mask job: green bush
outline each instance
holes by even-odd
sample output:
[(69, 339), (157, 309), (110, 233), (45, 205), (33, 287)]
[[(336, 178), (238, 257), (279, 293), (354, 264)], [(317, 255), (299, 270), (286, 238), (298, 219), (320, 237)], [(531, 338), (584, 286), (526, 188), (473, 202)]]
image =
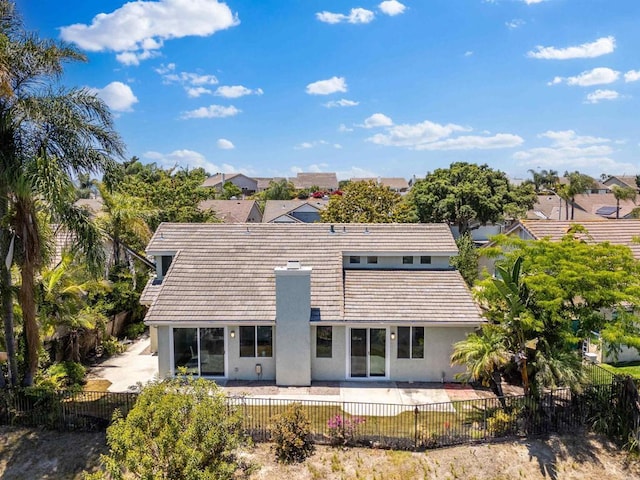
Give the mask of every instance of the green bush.
[(271, 429), (271, 436), (274, 446), (276, 460), (282, 463), (287, 463), (302, 462), (313, 453), (314, 446), (311, 440), (311, 424), (300, 403), (291, 403), (283, 413), (274, 417)]
[(508, 413), (503, 410), (497, 410), (487, 419), (487, 427), (488, 431), (492, 436), (497, 437), (508, 435), (513, 433), (517, 430), (516, 421), (518, 416), (517, 412)]
[(237, 449), (243, 445), (242, 422), (239, 412), (227, 405), (225, 394), (213, 383), (202, 378), (182, 377), (153, 382), (144, 387), (135, 405), (125, 418), (114, 415), (114, 423), (107, 429), (107, 441), (110, 451), (101, 457), (102, 471), (84, 477), (88, 480), (160, 479), (183, 480), (229, 480), (247, 472), (251, 466), (238, 460)]
[(125, 336), (129, 339), (134, 340), (141, 336), (145, 332), (146, 326), (141, 322), (136, 322), (138, 323), (133, 323), (127, 326), (125, 330)]
[(115, 337), (110, 336), (104, 339), (103, 339), (101, 343), (103, 354), (107, 356), (112, 356), (116, 354), (124, 352), (126, 348), (123, 344), (118, 341)]
[(86, 373), (85, 367), (77, 362), (66, 361), (51, 365), (37, 381), (37, 386), (56, 390), (81, 388), (84, 383), (84, 377)]

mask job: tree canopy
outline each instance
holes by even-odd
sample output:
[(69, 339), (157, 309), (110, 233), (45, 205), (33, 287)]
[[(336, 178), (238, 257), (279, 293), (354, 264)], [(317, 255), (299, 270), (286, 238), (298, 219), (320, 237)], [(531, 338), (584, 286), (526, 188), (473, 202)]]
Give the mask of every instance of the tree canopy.
[(373, 181), (360, 181), (347, 184), (342, 191), (342, 195), (332, 195), (327, 206), (321, 213), (322, 222), (351, 223), (404, 223), (416, 220), (411, 207), (403, 199), (401, 195), (393, 191), (388, 187), (380, 185)]
[(458, 227), (461, 235), (477, 226), (499, 221), (508, 216), (515, 217), (522, 215), (533, 206), (535, 199), (534, 188), (530, 185), (515, 187), (511, 186), (507, 177), (503, 172), (492, 169), (486, 165), (479, 165), (462, 162), (452, 163), (449, 168), (440, 168), (429, 174), (423, 179), (417, 181), (410, 193), (410, 198), (414, 205), (420, 222), (447, 222)]

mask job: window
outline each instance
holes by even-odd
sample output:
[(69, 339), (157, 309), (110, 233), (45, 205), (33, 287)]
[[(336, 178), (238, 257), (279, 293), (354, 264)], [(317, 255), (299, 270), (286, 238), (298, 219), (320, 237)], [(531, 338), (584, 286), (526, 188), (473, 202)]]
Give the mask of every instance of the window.
[(424, 358), (424, 327), (398, 327), (397, 338), (398, 338), (397, 347), (397, 358), (404, 358), (419, 359)]
[(272, 326), (240, 326), (239, 332), (240, 357), (272, 357)]
[(198, 328), (175, 328), (173, 331), (174, 366), (176, 374), (180, 368), (186, 368), (186, 373), (191, 373), (198, 374)]
[(377, 264), (378, 262), (378, 257), (376, 256), (368, 256), (367, 259), (367, 263), (370, 264)]
[(166, 274), (172, 262), (173, 256), (162, 256), (161, 259), (161, 274), (163, 278)]
[(358, 256), (350, 256), (350, 264), (359, 264), (360, 262), (360, 257)]
[(431, 264), (431, 256), (421, 256), (420, 259), (420, 263), (423, 264)]
[(403, 264), (413, 264), (414, 260), (413, 256), (403, 256), (402, 259)]
[(318, 326), (316, 330), (316, 358), (332, 358), (332, 326)]

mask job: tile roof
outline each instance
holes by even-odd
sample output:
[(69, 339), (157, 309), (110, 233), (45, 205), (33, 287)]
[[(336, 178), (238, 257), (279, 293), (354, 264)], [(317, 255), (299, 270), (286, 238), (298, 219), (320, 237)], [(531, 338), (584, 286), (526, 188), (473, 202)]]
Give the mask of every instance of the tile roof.
[[(458, 250), (446, 224), (348, 224), (335, 226), (335, 233), (330, 233), (328, 224), (279, 224), (267, 223), (247, 225), (231, 224), (167, 224), (159, 226), (147, 249), (148, 253), (179, 252), (162, 284), (159, 296), (147, 314), (146, 322), (202, 322), (214, 320), (229, 321), (273, 321), (275, 317), (275, 267), (284, 266), (288, 260), (300, 260), (303, 266), (311, 266), (311, 305), (314, 319), (335, 321), (344, 319), (343, 274), (342, 252), (417, 253), (449, 256)], [(401, 307), (403, 299), (401, 295), (393, 300), (395, 305)]]
[(256, 201), (252, 200), (204, 200), (199, 205), (199, 210), (213, 210), (219, 220), (225, 223), (261, 222), (263, 217), (259, 214), (259, 218), (251, 218), (252, 210), (257, 215), (255, 208), (259, 212)]
[(286, 215), (300, 207), (307, 204), (319, 210), (325, 208), (329, 200), (311, 198), (304, 200), (299, 199), (287, 200), (266, 200), (262, 222), (269, 222), (283, 215)]
[(255, 179), (257, 183), (257, 189), (258, 191), (262, 191), (266, 190), (269, 186), (271, 182), (278, 182), (285, 179), (285, 177), (254, 177), (254, 181)]
[[(564, 200), (554, 194), (537, 195), (537, 200), (532, 209), (527, 212), (527, 219), (532, 220), (565, 220), (566, 216), (566, 206)], [(574, 221), (599, 220), (603, 218), (593, 213), (585, 211), (579, 208), (574, 208)], [(571, 209), (569, 205), (569, 216)]]
[(350, 180), (351, 182), (366, 181), (373, 181), (382, 185), (386, 186), (395, 191), (403, 191), (408, 189), (409, 185), (408, 181), (404, 178), (398, 177), (386, 177), (374, 178), (351, 178)]
[(481, 313), (463, 279), (458, 271), (443, 271), (425, 270), (421, 271), (401, 270), (375, 271), (371, 270), (345, 270), (345, 282), (344, 319), (350, 321), (364, 321), (374, 319), (410, 322), (415, 321), (441, 323), (460, 322), (478, 324)]
[(636, 189), (638, 188), (636, 184), (636, 176), (634, 175), (630, 176), (622, 175), (615, 175), (610, 177), (606, 181), (606, 185), (611, 184), (615, 184), (615, 181), (610, 181), (613, 179), (617, 179), (619, 182), (624, 184), (629, 187)]
[(338, 190), (338, 182), (336, 173), (311, 173), (299, 172), (296, 177), (290, 179), (294, 185), (296, 189), (307, 189), (313, 186), (317, 186), (322, 190)]
[(218, 173), (209, 177), (203, 182), (202, 187), (215, 187), (222, 186), (223, 176), (225, 184), (228, 181), (241, 174), (237, 173), (228, 173), (224, 174)]
[[(575, 206), (589, 213), (595, 214), (604, 207), (613, 207), (613, 213), (604, 216), (611, 218), (616, 218), (615, 212), (617, 203), (613, 193), (607, 193), (603, 194), (580, 194), (575, 197)], [(620, 200), (620, 218), (624, 217), (629, 214), (637, 206), (635, 202), (631, 200)]]
[(599, 221), (520, 221), (523, 226), (534, 238), (539, 239), (547, 237), (555, 241), (560, 240), (567, 232), (572, 225), (579, 224), (587, 230), (591, 238), (584, 238), (588, 241), (601, 242), (607, 242), (617, 245), (626, 245), (631, 249), (635, 258), (640, 260), (640, 245), (633, 240), (640, 237), (640, 220), (631, 219), (609, 220), (604, 219)]

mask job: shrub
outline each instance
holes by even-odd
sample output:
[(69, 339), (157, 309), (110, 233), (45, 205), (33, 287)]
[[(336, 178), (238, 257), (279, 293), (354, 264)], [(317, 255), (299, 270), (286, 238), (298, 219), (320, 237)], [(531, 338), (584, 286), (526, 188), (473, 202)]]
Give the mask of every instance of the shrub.
[(237, 410), (228, 406), (223, 392), (213, 383), (201, 378), (183, 377), (153, 382), (144, 387), (134, 406), (125, 419), (114, 414), (115, 421), (107, 431), (107, 441), (110, 451), (101, 457), (102, 471), (84, 477), (89, 480), (111, 479), (116, 480), (131, 479), (209, 480), (214, 479), (225, 480), (235, 478), (239, 471), (245, 471), (250, 467), (239, 460), (235, 451), (244, 444), (241, 416)]
[(274, 443), (274, 448), (276, 456), (276, 460), (282, 463), (287, 463), (302, 462), (313, 453), (314, 448), (311, 438), (311, 424), (300, 403), (294, 403), (289, 405), (283, 413), (275, 416), (271, 430), (271, 436)]
[(517, 412), (507, 413), (502, 410), (496, 410), (494, 414), (489, 417), (487, 421), (487, 428), (489, 433), (494, 436), (497, 437), (508, 435), (514, 433), (517, 428), (516, 421), (518, 417)]
[(134, 340), (143, 334), (146, 328), (143, 322), (138, 322), (134, 323), (128, 325), (125, 330), (125, 335), (129, 340)]
[(327, 422), (332, 445), (339, 446), (345, 446), (351, 444), (353, 444), (358, 426), (365, 422), (364, 418), (358, 417), (346, 417), (338, 414), (334, 417), (330, 418)]
[(117, 338), (109, 336), (103, 340), (101, 344), (102, 348), (103, 354), (107, 356), (112, 356), (116, 354), (124, 352), (126, 348), (123, 344), (118, 341)]
[(86, 371), (85, 367), (77, 362), (66, 361), (51, 365), (44, 373), (41, 379), (40, 377), (37, 383), (39, 387), (49, 388), (56, 390), (80, 388), (84, 383), (84, 378)]

